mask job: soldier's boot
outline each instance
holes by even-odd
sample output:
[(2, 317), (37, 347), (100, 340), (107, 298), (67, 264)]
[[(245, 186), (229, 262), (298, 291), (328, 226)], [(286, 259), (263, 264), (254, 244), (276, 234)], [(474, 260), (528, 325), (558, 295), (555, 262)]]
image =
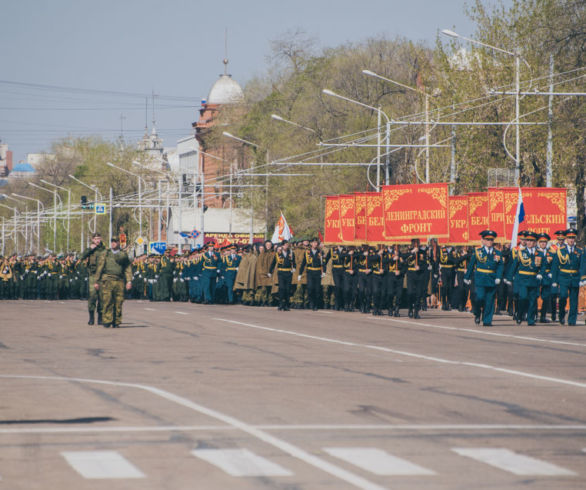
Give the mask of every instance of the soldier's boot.
[(551, 323), (551, 320), (548, 319), (546, 315), (547, 315), (547, 305), (545, 301), (544, 301), (541, 309), (540, 316), (540, 323)]
[(89, 318), (88, 325), (94, 325), (95, 321), (95, 312), (93, 311), (89, 311)]
[(394, 317), (398, 317), (402, 316), (400, 314), (400, 307), (398, 304), (396, 307), (395, 305), (394, 316)]
[(420, 319), (421, 317), (419, 313), (420, 309), (420, 306), (418, 305), (416, 305), (414, 312), (413, 318), (416, 319)]
[(554, 296), (551, 300), (552, 314), (552, 321), (555, 322), (557, 317), (557, 302), (555, 297)]
[(559, 314), (559, 321), (561, 325), (565, 325), (565, 306), (561, 304), (560, 303)]
[(102, 315), (101, 311), (98, 311), (98, 319), (97, 321), (98, 325), (103, 325)]

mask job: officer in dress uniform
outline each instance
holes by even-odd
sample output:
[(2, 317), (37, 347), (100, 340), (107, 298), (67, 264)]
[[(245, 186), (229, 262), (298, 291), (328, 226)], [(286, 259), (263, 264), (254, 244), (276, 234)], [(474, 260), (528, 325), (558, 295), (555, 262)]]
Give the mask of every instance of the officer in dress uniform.
[(545, 258), (545, 267), (542, 273), (541, 287), (540, 292), (542, 303), (539, 322), (542, 323), (551, 323), (552, 320), (548, 319), (547, 316), (548, 311), (552, 311), (551, 306), (552, 299), (551, 294), (551, 285), (552, 281), (551, 276), (551, 269), (554, 255), (547, 246), (550, 240), (550, 236), (546, 233), (538, 234), (538, 247)]
[(474, 308), (475, 323), (480, 325), (481, 315), (484, 326), (492, 326), (496, 288), (501, 281), (503, 273), (503, 263), (501, 253), (493, 248), (494, 240), (497, 236), (497, 233), (491, 230), (485, 230), (480, 233), (482, 240), (482, 246), (476, 248), (469, 262), (468, 268), (463, 281), (469, 284), (474, 272), (474, 291), (475, 295)]
[(583, 266), (583, 256), (584, 250), (576, 245), (577, 230), (573, 229), (568, 229), (565, 233), (565, 246), (558, 248), (553, 260), (552, 271), (552, 287), (559, 285), (559, 320), (562, 325), (565, 325), (566, 305), (569, 297), (568, 326), (575, 326), (577, 319), (579, 290), (581, 279), (580, 273)]
[(317, 311), (319, 306), (321, 294), (321, 280), (324, 275), (325, 277), (325, 266), (326, 266), (324, 258), (318, 247), (318, 238), (311, 238), (311, 248), (304, 253), (302, 261), (299, 271), (298, 280), (299, 282), (304, 271), (307, 270), (307, 289), (310, 307), (313, 311)]
[(370, 246), (366, 244), (363, 244), (362, 249), (356, 259), (358, 267), (357, 282), (358, 295), (357, 296), (357, 303), (359, 308), (362, 313), (368, 313), (370, 309), (371, 299), (371, 285), (369, 277), (372, 271), (369, 267), (369, 257), (371, 254)]
[(229, 304), (234, 304), (234, 289), (233, 291), (236, 276), (241, 259), (241, 257), (237, 253), (237, 246), (232, 244), (229, 248), (229, 253), (223, 257), (222, 272), (227, 290), (227, 300)]
[(270, 267), (269, 277), (271, 277), (276, 267), (277, 271), (279, 302), (278, 310), (283, 311), (290, 311), (290, 305), (291, 285), (293, 274), (296, 269), (296, 261), (294, 253), (290, 249), (289, 241), (285, 240), (281, 244), (281, 246), (275, 255), (271, 264)]
[(214, 244), (211, 242), (207, 244), (207, 249), (205, 253), (202, 257), (202, 271), (200, 279), (204, 297), (204, 304), (214, 304), (215, 288), (217, 279), (221, 264), (220, 258), (214, 250)]
[[(557, 230), (554, 234), (556, 237), (556, 242), (551, 245), (550, 252), (554, 257), (556, 253), (557, 255), (557, 250), (565, 245), (565, 235), (566, 229), (562, 230)], [(554, 288), (552, 284), (551, 291), (552, 319), (554, 323), (557, 319), (559, 297), (559, 285)]]
[(518, 298), (518, 311), (516, 317), (516, 323), (519, 324), (526, 318), (529, 326), (535, 325), (537, 313), (537, 300), (539, 296), (539, 289), (545, 267), (546, 258), (544, 253), (539, 250), (536, 246), (537, 234), (533, 232), (527, 232), (525, 236), (526, 247), (518, 251), (507, 276), (507, 283), (511, 282), (514, 275), (516, 275)]

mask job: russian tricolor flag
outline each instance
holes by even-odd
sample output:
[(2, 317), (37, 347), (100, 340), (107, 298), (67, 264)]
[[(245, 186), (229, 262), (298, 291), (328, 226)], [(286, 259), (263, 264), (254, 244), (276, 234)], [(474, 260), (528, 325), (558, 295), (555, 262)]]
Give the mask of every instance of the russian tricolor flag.
[(525, 220), (525, 212), (522, 194), (520, 186), (519, 188), (519, 192), (517, 205), (514, 224), (511, 240), (511, 247), (515, 247), (517, 244), (517, 240), (519, 229), (520, 224)]

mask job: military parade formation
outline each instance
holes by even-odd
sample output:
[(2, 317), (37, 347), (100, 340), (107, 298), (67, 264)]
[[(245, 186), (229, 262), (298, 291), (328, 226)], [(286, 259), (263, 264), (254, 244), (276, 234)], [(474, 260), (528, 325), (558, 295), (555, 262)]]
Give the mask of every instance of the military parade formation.
[(93, 235), (91, 246), (80, 255), (0, 258), (0, 299), (88, 300), (89, 325), (99, 324), (108, 327), (118, 327), (122, 320), (122, 304), (125, 298), (146, 300), (275, 307), (282, 311), (293, 309), (322, 309), (399, 317), (405, 309), (409, 318), (420, 319), (422, 311), (433, 308), (472, 312), (476, 325), (491, 326), (494, 315), (510, 315), (518, 325), (558, 322), (562, 325), (576, 326), (578, 314), (579, 287), (586, 285), (586, 252), (576, 244), (576, 229), (556, 231), (556, 239), (528, 231), (519, 233), (519, 244), (513, 248), (495, 242), (498, 234), (488, 229), (481, 233), (481, 247), (438, 245), (434, 239), (427, 245), (414, 238), (409, 245), (380, 245), (325, 246), (317, 238), (274, 244), (270, 241), (253, 245), (217, 244), (213, 242), (184, 254), (140, 255), (131, 261), (115, 236), (107, 249), (98, 233)]

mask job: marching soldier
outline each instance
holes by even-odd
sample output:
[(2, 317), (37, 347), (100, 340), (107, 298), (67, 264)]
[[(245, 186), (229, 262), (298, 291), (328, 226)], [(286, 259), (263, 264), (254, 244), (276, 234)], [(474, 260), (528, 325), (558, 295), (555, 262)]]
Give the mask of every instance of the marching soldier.
[(346, 252), (344, 248), (340, 245), (338, 245), (328, 254), (332, 265), (332, 271), (334, 284), (335, 302), (334, 310), (338, 311), (342, 310), (344, 306), (344, 263)]
[(358, 267), (357, 282), (357, 291), (358, 289), (357, 303), (359, 308), (362, 313), (368, 313), (370, 308), (371, 300), (371, 286), (369, 276), (372, 271), (369, 266), (371, 252), (370, 248), (367, 244), (363, 244), (361, 252), (356, 258)]
[(386, 290), (385, 275), (388, 259), (383, 247), (381, 245), (376, 254), (371, 254), (369, 257), (369, 267), (372, 271), (370, 278), (370, 288), (372, 295), (373, 315), (378, 316), (382, 315), (383, 302), (386, 295)]
[(227, 289), (227, 296), (228, 304), (234, 304), (234, 285), (239, 266), (242, 258), (237, 253), (237, 245), (231, 245), (229, 249), (229, 254), (223, 257), (222, 271)]
[(568, 326), (576, 326), (577, 317), (579, 290), (581, 279), (580, 273), (583, 266), (583, 257), (584, 251), (576, 245), (577, 230), (573, 229), (568, 229), (565, 233), (565, 246), (558, 248), (553, 260), (552, 271), (552, 286), (555, 287), (559, 285), (559, 318), (560, 324), (565, 325), (566, 307), (569, 297)]
[(216, 281), (220, 267), (220, 259), (214, 250), (214, 245), (210, 242), (207, 246), (207, 250), (202, 257), (202, 264), (201, 285), (203, 290), (204, 300), (204, 304), (212, 304), (214, 301)]
[(518, 298), (518, 311), (516, 317), (516, 322), (519, 326), (525, 317), (529, 326), (534, 326), (536, 321), (537, 309), (537, 300), (539, 296), (539, 288), (545, 266), (546, 257), (536, 246), (537, 233), (527, 232), (525, 236), (526, 247), (518, 251), (507, 276), (507, 283), (511, 283), (513, 276), (516, 275)]
[(350, 312), (354, 311), (354, 305), (356, 297), (358, 264), (357, 255), (354, 246), (350, 246), (348, 251), (344, 257), (344, 275), (343, 290), (345, 311)]
[(554, 255), (547, 247), (550, 237), (547, 233), (543, 233), (538, 236), (538, 248), (545, 258), (544, 259), (545, 266), (542, 275), (540, 294), (542, 301), (539, 323), (551, 323), (551, 320), (546, 317), (548, 311), (552, 311), (551, 306), (552, 301), (551, 288), (552, 281), (551, 276), (551, 269)]
[(439, 257), (439, 276), (440, 288), (440, 301), (442, 305), (442, 310), (447, 311), (451, 310), (451, 305), (453, 301), (453, 295), (455, 275), (455, 269), (458, 262), (458, 258), (454, 249), (450, 246), (444, 246), (440, 248)]
[(97, 290), (102, 289), (103, 313), (103, 326), (106, 328), (119, 328), (122, 321), (122, 305), (124, 301), (124, 290), (130, 290), (132, 287), (132, 274), (130, 261), (126, 253), (120, 250), (120, 243), (118, 237), (114, 236), (111, 239), (111, 248), (99, 256), (95, 277), (96, 282), (93, 287)]
[(277, 270), (279, 301), (279, 305), (278, 310), (283, 311), (290, 311), (291, 280), (296, 269), (296, 259), (294, 254), (289, 248), (289, 242), (285, 240), (281, 243), (281, 247), (275, 255), (271, 264), (269, 274), (272, 275), (276, 266)]
[(310, 307), (313, 311), (317, 311), (319, 307), (321, 294), (321, 280), (324, 275), (325, 277), (325, 263), (324, 258), (321, 252), (318, 248), (318, 239), (314, 237), (311, 241), (311, 248), (304, 253), (299, 272), (298, 281), (301, 281), (301, 278), (304, 271), (307, 270), (307, 289)]
[(428, 261), (428, 257), (426, 247), (420, 245), (419, 239), (413, 239), (411, 243), (412, 248), (406, 258), (407, 268), (407, 291), (409, 307), (408, 317), (417, 319), (421, 318), (419, 312), (426, 295), (427, 282), (429, 279), (428, 269), (430, 265)]
[(387, 255), (387, 260), (385, 266), (386, 276), (385, 274), (386, 288), (386, 293), (388, 312), (388, 316), (400, 317), (400, 309), (403, 289), (404, 275), (404, 267), (405, 263), (400, 253), (397, 245), (388, 248)]
[[(559, 296), (559, 285), (554, 288), (552, 284), (551, 291), (552, 316), (552, 320), (554, 323), (557, 319)], [(550, 252), (554, 255), (557, 254), (557, 250), (565, 245), (565, 230), (559, 230), (554, 233), (556, 237), (556, 242), (553, 243), (550, 248)]]
[(101, 293), (98, 288), (93, 287), (98, 282), (96, 277), (98, 260), (107, 251), (102, 241), (101, 233), (97, 232), (92, 235), (90, 248), (86, 249), (82, 254), (80, 258), (81, 262), (87, 259), (88, 283), (89, 287), (88, 298), (88, 306), (89, 318), (88, 325), (94, 325), (95, 321), (95, 311), (97, 308), (98, 314), (98, 325), (102, 324), (102, 308)]
[(474, 272), (474, 290), (475, 294), (474, 311), (475, 323), (480, 324), (482, 314), (483, 326), (492, 326), (492, 320), (494, 309), (496, 286), (500, 284), (503, 273), (503, 263), (501, 253), (493, 248), (494, 240), (497, 236), (496, 232), (489, 230), (485, 230), (479, 234), (482, 236), (482, 246), (476, 248), (470, 260), (464, 280), (469, 285)]

